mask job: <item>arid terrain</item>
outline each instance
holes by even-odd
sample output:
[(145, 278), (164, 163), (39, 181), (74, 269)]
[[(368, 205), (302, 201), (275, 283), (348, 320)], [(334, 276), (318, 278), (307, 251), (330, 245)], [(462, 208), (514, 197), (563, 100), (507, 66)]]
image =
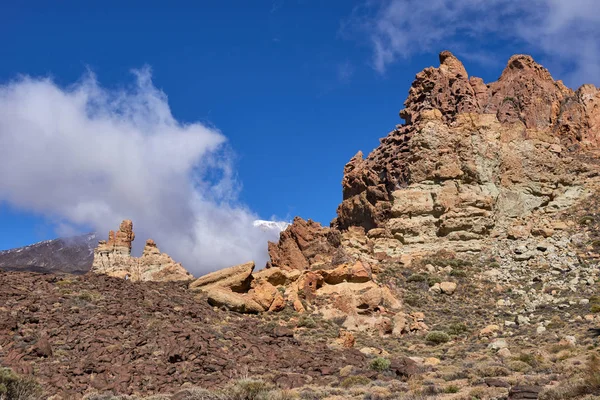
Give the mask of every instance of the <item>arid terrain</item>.
[(0, 364), (8, 369), (0, 371), (0, 398), (107, 399), (368, 399), (600, 399), (600, 299), (598, 262), (600, 255), (600, 90), (588, 84), (573, 92), (527, 55), (513, 55), (497, 82), (487, 83), (468, 74), (461, 62), (448, 51), (440, 53), (440, 66), (427, 68), (417, 75), (399, 116), (406, 122), (395, 127), (367, 157), (360, 151), (344, 167), (343, 200), (330, 227), (296, 218), (269, 247), (270, 262), (264, 268), (249, 262), (195, 278), (148, 238), (142, 257), (132, 257), (133, 221), (125, 221), (95, 248), (91, 271), (85, 275), (0, 271)]

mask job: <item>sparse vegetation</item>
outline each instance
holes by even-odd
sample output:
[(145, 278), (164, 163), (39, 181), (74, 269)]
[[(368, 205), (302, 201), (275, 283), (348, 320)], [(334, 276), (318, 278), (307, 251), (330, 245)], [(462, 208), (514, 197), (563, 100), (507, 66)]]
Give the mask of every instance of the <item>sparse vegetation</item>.
[(430, 287), (435, 285), (437, 283), (441, 283), (442, 281), (442, 280), (439, 276), (435, 275), (431, 275), (427, 277), (427, 282)]
[(595, 219), (594, 216), (590, 215), (586, 215), (582, 217), (581, 217), (578, 222), (581, 225), (589, 225), (594, 222)]
[(450, 273), (449, 275), (455, 277), (459, 278), (468, 276), (468, 274), (465, 270), (461, 269), (453, 269)]
[(311, 329), (311, 328), (315, 328), (317, 325), (314, 319), (309, 316), (302, 315), (299, 319), (297, 325), (297, 327), (303, 327)]

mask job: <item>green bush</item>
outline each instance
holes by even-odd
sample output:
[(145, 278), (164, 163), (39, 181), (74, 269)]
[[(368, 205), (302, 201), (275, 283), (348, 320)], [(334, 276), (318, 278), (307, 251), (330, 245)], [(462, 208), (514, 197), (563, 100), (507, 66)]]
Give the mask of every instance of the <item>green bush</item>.
[(455, 336), (457, 336), (462, 334), (468, 332), (468, 330), (467, 326), (463, 323), (452, 323), (447, 327), (445, 331), (450, 335)]
[(371, 382), (369, 378), (359, 375), (355, 375), (357, 376), (351, 376), (344, 379), (340, 384), (340, 386), (347, 389), (348, 388), (355, 386), (366, 385), (370, 383)]
[(454, 385), (450, 385), (446, 387), (445, 386), (444, 391), (443, 389), (444, 393), (452, 394), (457, 393), (461, 390), (460, 389), (458, 386)]
[(424, 282), (428, 280), (428, 275), (426, 274), (413, 274), (407, 278), (407, 282)]
[(459, 269), (454, 269), (450, 272), (450, 276), (457, 277), (467, 277), (467, 273), (465, 270)]
[(371, 369), (381, 372), (386, 371), (390, 368), (391, 362), (387, 359), (379, 357), (378, 357), (371, 361), (370, 366)]
[(425, 339), (428, 343), (433, 344), (441, 344), (450, 341), (450, 337), (446, 332), (438, 331), (431, 331), (426, 335)]
[(427, 278), (427, 282), (430, 287), (434, 286), (437, 283), (441, 283), (442, 281), (440, 277), (435, 275), (432, 275)]
[(42, 399), (43, 390), (39, 384), (34, 379), (27, 377), (21, 377), (8, 368), (0, 368), (0, 399), (13, 400), (33, 400)]

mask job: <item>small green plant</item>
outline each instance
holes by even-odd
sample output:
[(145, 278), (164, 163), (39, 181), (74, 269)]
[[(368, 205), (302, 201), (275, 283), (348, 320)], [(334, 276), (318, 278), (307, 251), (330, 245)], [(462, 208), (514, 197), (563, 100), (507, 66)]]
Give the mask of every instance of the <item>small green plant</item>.
[(467, 277), (467, 275), (468, 275), (466, 271), (461, 269), (454, 269), (450, 272), (450, 276), (457, 277)]
[(422, 303), (423, 299), (419, 296), (414, 294), (407, 294), (404, 299), (404, 302), (408, 305), (413, 307), (417, 307), (422, 305)]
[(541, 363), (540, 358), (530, 353), (521, 353), (517, 358), (517, 360), (525, 363), (534, 368), (538, 367)]
[(579, 219), (579, 221), (578, 221), (580, 225), (587, 225), (591, 224), (595, 220), (594, 216), (590, 215), (587, 215)]
[(410, 276), (407, 278), (407, 282), (424, 282), (428, 280), (428, 275), (419, 273), (420, 274), (414, 274)]
[(371, 382), (370, 379), (364, 376), (360, 375), (355, 375), (357, 376), (351, 376), (344, 379), (340, 384), (341, 387), (346, 389), (355, 386), (367, 385)]
[(94, 296), (90, 292), (86, 291), (81, 291), (83, 292), (78, 293), (76, 297), (81, 300), (88, 302), (92, 302), (94, 300)]
[(554, 315), (548, 324), (548, 326), (547, 324), (548, 329), (558, 329), (563, 327), (566, 325), (564, 321), (563, 322), (559, 315)]
[(444, 391), (443, 389), (444, 393), (452, 394), (457, 393), (461, 390), (460, 389), (458, 386), (454, 385), (450, 385), (446, 387), (445, 386)]
[(462, 334), (468, 332), (468, 330), (467, 326), (463, 323), (452, 323), (447, 327), (445, 331), (450, 335), (455, 336), (457, 336)]
[(60, 287), (66, 286), (70, 285), (74, 283), (74, 281), (69, 279), (63, 279), (61, 280), (56, 282), (56, 285)]
[(440, 277), (435, 275), (432, 275), (427, 278), (427, 282), (430, 287), (434, 286), (437, 283), (441, 283), (442, 281)]
[(370, 366), (371, 369), (381, 372), (386, 371), (390, 368), (391, 363), (390, 360), (380, 357), (378, 357), (371, 361)]
[(438, 331), (431, 331), (426, 335), (425, 340), (430, 344), (436, 345), (444, 343), (450, 341), (450, 334), (449, 336), (446, 332)]

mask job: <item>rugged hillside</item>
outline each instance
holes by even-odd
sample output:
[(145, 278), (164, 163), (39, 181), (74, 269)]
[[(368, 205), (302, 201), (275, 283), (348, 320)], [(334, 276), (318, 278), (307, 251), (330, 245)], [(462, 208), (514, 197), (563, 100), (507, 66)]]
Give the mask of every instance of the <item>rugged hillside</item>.
[(86, 273), (91, 268), (93, 259), (94, 249), (97, 246), (98, 237), (93, 233), (67, 238), (60, 238), (41, 242), (27, 246), (8, 250), (0, 251), (0, 269), (7, 271), (29, 271), (50, 273), (53, 272), (64, 272), (78, 274)]
[[(476, 389), (483, 393), (475, 398), (504, 398), (510, 385), (530, 383), (560, 399), (600, 394), (600, 385), (588, 389), (579, 382), (600, 380), (600, 369), (594, 365), (596, 340), (586, 333), (600, 323), (598, 283), (598, 220), (600, 91), (588, 84), (573, 92), (527, 55), (512, 56), (498, 81), (486, 85), (480, 78), (469, 77), (461, 62), (448, 52), (442, 52), (439, 68), (428, 68), (417, 75), (400, 116), (405, 119), (365, 159), (360, 151), (344, 168), (343, 199), (331, 228), (297, 218), (276, 243), (270, 243), (271, 269), (305, 271), (334, 271), (341, 265), (359, 262), (372, 272), (373, 282), (389, 289), (404, 305), (401, 311), (380, 307), (352, 311), (341, 325), (357, 332), (357, 345), (375, 347), (392, 356), (404, 355), (431, 367), (427, 380), (437, 387), (453, 380), (463, 396)], [(330, 307), (347, 312), (346, 295), (316, 286), (316, 302), (307, 297), (307, 312), (331, 316)], [(352, 323), (357, 319), (379, 321), (373, 330)], [(420, 315), (420, 329), (410, 329), (410, 320), (397, 317)], [(503, 377), (486, 385), (483, 378)], [(365, 294), (356, 286), (355, 297)], [(328, 300), (325, 308), (319, 298)]]
[(308, 343), (295, 339), (293, 331), (277, 324), (268, 324), (262, 318), (238, 315), (212, 308), (204, 301), (194, 298), (182, 283), (156, 282), (136, 283), (103, 275), (90, 274), (80, 277), (69, 275), (38, 275), (30, 273), (0, 273), (0, 361), (21, 374), (33, 374), (44, 386), (48, 395), (59, 393), (65, 398), (79, 397), (86, 391), (112, 391), (125, 394), (167, 393), (177, 391), (187, 382), (206, 387), (223, 387), (230, 379), (247, 374), (254, 376), (267, 375), (282, 387), (298, 386), (308, 382), (323, 383), (332, 382), (338, 370), (346, 365), (355, 365), (361, 369), (366, 367), (365, 356), (356, 350), (329, 350), (324, 342), (315, 341)]

